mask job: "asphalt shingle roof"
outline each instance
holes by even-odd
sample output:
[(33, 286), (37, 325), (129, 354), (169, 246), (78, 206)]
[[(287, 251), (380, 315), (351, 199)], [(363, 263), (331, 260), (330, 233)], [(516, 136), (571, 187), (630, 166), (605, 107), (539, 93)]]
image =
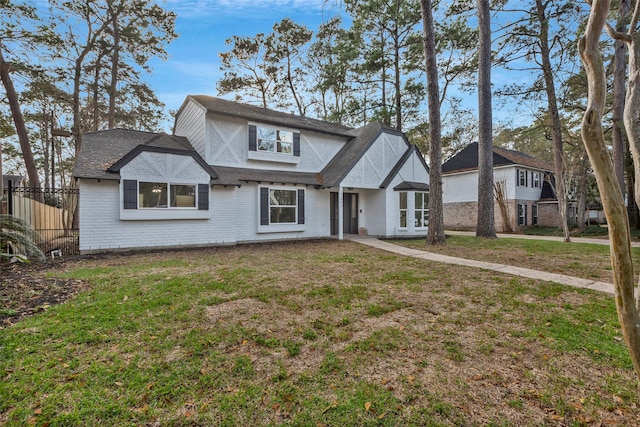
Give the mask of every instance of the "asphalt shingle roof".
[(160, 133), (156, 133), (123, 129), (112, 129), (85, 134), (81, 148), (78, 154), (73, 172), (73, 176), (77, 178), (91, 178), (96, 179), (119, 180), (120, 177), (118, 173), (108, 171), (114, 164), (140, 145), (144, 145), (155, 148), (195, 152), (186, 138)]
[(185, 103), (190, 99), (195, 101), (207, 109), (208, 112), (242, 118), (267, 124), (272, 124), (341, 136), (350, 136), (350, 132), (353, 128), (337, 124), (269, 109), (249, 104), (240, 103), (206, 95), (189, 95)]
[[(511, 165), (516, 164), (550, 172), (553, 168), (545, 162), (521, 152), (500, 147), (493, 147), (493, 160), (494, 166)], [(443, 164), (442, 168), (443, 174), (474, 170), (478, 168), (478, 142), (468, 145), (457, 154)]]

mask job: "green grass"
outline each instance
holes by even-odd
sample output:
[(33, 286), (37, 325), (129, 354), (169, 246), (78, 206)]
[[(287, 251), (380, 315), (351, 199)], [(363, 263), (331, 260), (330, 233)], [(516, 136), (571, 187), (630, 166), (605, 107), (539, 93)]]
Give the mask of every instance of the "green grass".
[[(611, 418), (629, 426), (640, 414), (633, 370), (620, 335), (612, 297), (548, 283), (517, 279), (495, 273), (393, 256), (349, 242), (315, 242), (130, 256), (125, 259), (84, 260), (67, 266), (65, 273), (48, 273), (89, 282), (89, 288), (73, 299), (0, 331), (0, 424), (11, 426), (33, 425), (70, 426), (207, 425), (235, 426), (298, 425), (419, 426), (480, 425), (554, 424), (549, 414), (561, 414), (577, 426), (587, 414), (596, 422)], [(583, 399), (584, 412), (571, 409), (576, 399)]]
[[(415, 240), (393, 240), (392, 242), (400, 245), (458, 257), (511, 265), (607, 282), (612, 282), (610, 254), (608, 245), (579, 243), (574, 242), (566, 243), (555, 241), (511, 238), (485, 239), (473, 236), (455, 235), (448, 235), (446, 239), (446, 245), (436, 246), (427, 246), (423, 239)], [(640, 248), (632, 248), (632, 256), (635, 266), (640, 265)]]

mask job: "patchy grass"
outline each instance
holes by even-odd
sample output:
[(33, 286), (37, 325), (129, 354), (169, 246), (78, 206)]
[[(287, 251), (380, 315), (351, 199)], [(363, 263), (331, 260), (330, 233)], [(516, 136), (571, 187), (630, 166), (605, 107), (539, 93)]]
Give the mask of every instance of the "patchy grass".
[[(424, 239), (410, 240), (394, 240), (393, 243), (413, 248), (457, 257), (511, 265), (584, 278), (599, 281), (612, 282), (612, 277), (609, 247), (605, 245), (580, 243), (573, 242), (569, 243), (543, 240), (531, 240), (512, 238), (484, 239), (472, 236), (448, 235), (446, 239), (446, 245), (436, 246), (427, 246)], [(632, 254), (635, 266), (640, 265), (640, 249), (632, 247)]]
[(489, 272), (396, 256), (349, 242), (323, 241), (256, 245), (179, 252), (142, 254), (81, 260), (48, 275), (70, 280), (82, 280), (88, 287), (75, 298), (0, 331), (0, 425), (228, 425), (327, 425), (415, 426), (464, 425), (637, 425), (640, 414), (634, 371), (620, 336), (613, 299), (601, 294)]

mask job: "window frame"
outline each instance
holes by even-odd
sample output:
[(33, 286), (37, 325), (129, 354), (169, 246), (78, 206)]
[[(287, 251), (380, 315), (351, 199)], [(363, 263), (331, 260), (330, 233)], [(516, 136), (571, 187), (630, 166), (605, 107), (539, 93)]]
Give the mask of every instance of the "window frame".
[[(408, 192), (404, 191), (400, 191), (399, 193), (399, 229), (408, 229), (408, 205), (409, 207), (408, 198)], [(402, 224), (404, 219), (404, 225)], [(403, 202), (404, 198), (404, 203)]]
[(516, 169), (518, 178), (517, 182), (517, 186), (522, 187), (528, 187), (527, 170), (521, 169)]
[(532, 207), (532, 216), (531, 214), (532, 225), (538, 225), (539, 211), (539, 205), (537, 204), (533, 204)]
[(541, 188), (541, 173), (539, 172), (532, 172), (532, 184), (533, 188)]
[[(138, 180), (137, 183), (138, 188), (137, 191), (137, 209), (144, 210), (158, 209), (165, 210), (197, 210), (199, 207), (199, 198), (198, 183), (185, 183), (152, 181), (144, 181)], [(166, 190), (166, 204), (159, 205), (160, 200), (156, 206), (143, 206), (140, 201), (140, 197), (145, 193), (141, 193), (141, 184), (147, 184), (151, 185), (155, 188), (157, 186), (165, 186)], [(187, 186), (192, 187), (193, 194), (189, 195), (193, 197), (193, 206), (173, 206), (174, 201), (172, 195), (172, 187), (176, 187), (178, 186)], [(178, 194), (175, 194), (175, 198), (177, 199)]]
[[(429, 193), (427, 192), (416, 191), (414, 194), (414, 228), (418, 229), (427, 228), (429, 224), (429, 209), (428, 205), (429, 201)], [(420, 195), (422, 200), (422, 206), (418, 208), (418, 195)], [(420, 225), (415, 223), (420, 219)], [(420, 212), (420, 218), (416, 215)]]
[[(258, 233), (304, 231), (305, 219), (306, 189), (293, 186), (258, 186)], [(272, 208), (277, 207), (272, 202), (272, 191), (288, 191), (296, 193), (291, 197), (295, 201), (295, 205), (281, 205), (281, 207), (288, 209), (294, 208), (294, 222), (272, 222)]]
[(525, 204), (518, 203), (517, 206), (517, 225), (520, 226), (527, 226), (527, 205)]

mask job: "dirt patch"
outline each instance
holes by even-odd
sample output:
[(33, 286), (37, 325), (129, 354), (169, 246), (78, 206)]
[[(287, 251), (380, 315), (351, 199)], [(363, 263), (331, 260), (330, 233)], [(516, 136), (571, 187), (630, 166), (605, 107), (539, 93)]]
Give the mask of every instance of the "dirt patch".
[(0, 329), (18, 321), (25, 316), (40, 312), (53, 305), (62, 303), (73, 297), (80, 291), (87, 288), (87, 284), (80, 280), (64, 279), (46, 276), (48, 271), (57, 271), (63, 268), (65, 261), (54, 261), (42, 264), (30, 263), (0, 264)]

